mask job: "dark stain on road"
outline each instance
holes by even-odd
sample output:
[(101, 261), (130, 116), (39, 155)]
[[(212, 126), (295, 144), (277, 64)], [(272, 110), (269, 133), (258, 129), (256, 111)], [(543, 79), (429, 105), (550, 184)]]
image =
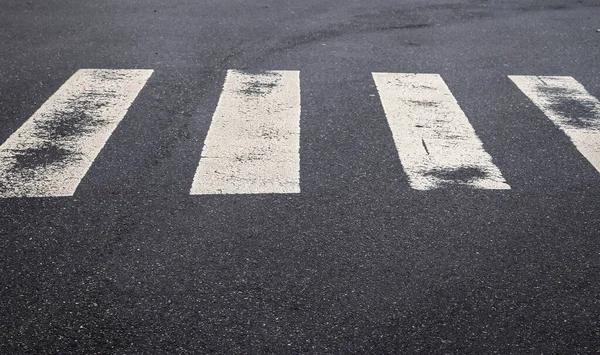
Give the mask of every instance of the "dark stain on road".
[(518, 8), (521, 11), (525, 12), (540, 11), (565, 10), (571, 8), (570, 6), (563, 4), (548, 4), (550, 5), (546, 5), (538, 6), (540, 5), (530, 6), (522, 6)]
[(277, 82), (265, 82), (254, 80), (247, 83), (245, 88), (239, 91), (247, 96), (264, 96), (272, 92), (273, 89), (277, 86)]
[(281, 75), (279, 72), (271, 70), (261, 70), (246, 69), (238, 71), (245, 74), (256, 75), (258, 75), (266, 77), (281, 77)]
[[(344, 21), (325, 25), (320, 28), (309, 30), (304, 33), (284, 38), (274, 43), (266, 51), (263, 47), (253, 60), (257, 60), (271, 54), (289, 51), (302, 46), (321, 43), (340, 37), (366, 33), (373, 33), (398, 31), (399, 33), (411, 31), (416, 31), (454, 23), (466, 23), (493, 17), (495, 13), (486, 8), (485, 4), (446, 4), (418, 5), (408, 4), (380, 11), (356, 14)], [(424, 45), (422, 43), (410, 40), (397, 43), (409, 47)]]
[(408, 100), (408, 102), (414, 105), (425, 107), (438, 107), (440, 106), (439, 102), (434, 101), (422, 100)]
[(537, 89), (542, 93), (551, 97), (572, 96), (577, 94), (577, 92), (571, 89), (567, 88), (560, 87), (550, 86), (540, 77), (539, 78), (541, 82), (542, 80), (543, 85), (541, 85), (537, 86)]
[(571, 126), (578, 128), (593, 128), (599, 126), (600, 115), (593, 101), (576, 99), (566, 97), (568, 98), (556, 98), (549, 107), (567, 119), (566, 123)]
[(377, 27), (376, 30), (381, 31), (395, 30), (412, 29), (417, 29), (431, 27), (432, 25), (433, 24), (425, 23), (416, 23), (418, 24), (397, 25), (393, 25)]
[(458, 167), (460, 168), (442, 169), (437, 169), (429, 172), (424, 175), (428, 176), (432, 176), (445, 181), (462, 182), (464, 183), (473, 181), (473, 180), (485, 178), (487, 176), (486, 172), (479, 168), (473, 167)]
[(103, 108), (107, 105), (105, 98), (110, 98), (111, 95), (90, 92), (71, 100), (65, 107), (54, 111), (36, 122), (34, 137), (41, 139), (41, 143), (29, 148), (13, 150), (14, 160), (12, 171), (31, 171), (53, 165), (59, 165), (77, 159), (80, 153), (72, 151), (66, 143), (70, 142), (83, 135), (89, 134), (100, 127), (108, 123), (106, 120), (93, 115), (91, 111)]
[(75, 153), (66, 149), (50, 143), (46, 143), (39, 147), (23, 149), (14, 151), (14, 163), (12, 169), (14, 171), (33, 170), (50, 165), (54, 165), (64, 163), (70, 156), (72, 157)]
[(90, 133), (99, 127), (106, 124), (106, 120), (95, 117), (90, 114), (91, 110), (99, 109), (108, 105), (104, 102), (99, 102), (91, 100), (92, 97), (99, 94), (90, 93), (82, 97), (71, 100), (65, 109), (52, 112), (52, 117), (46, 120), (40, 121), (37, 125), (35, 136), (49, 141), (66, 140)]
[(556, 87), (545, 85), (540, 85), (536, 88), (542, 93), (549, 96), (551, 101), (549, 108), (556, 113), (566, 118), (565, 123), (576, 128), (592, 128), (600, 126), (600, 113), (596, 107), (595, 101), (583, 98), (575, 98), (580, 94), (576, 91), (568, 88)]

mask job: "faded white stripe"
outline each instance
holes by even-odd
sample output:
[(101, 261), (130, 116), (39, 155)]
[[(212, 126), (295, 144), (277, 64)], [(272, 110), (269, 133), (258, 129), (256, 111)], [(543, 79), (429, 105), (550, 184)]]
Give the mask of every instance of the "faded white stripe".
[(508, 76), (527, 97), (557, 126), (566, 133), (576, 147), (599, 172), (600, 170), (600, 101), (588, 93), (583, 86), (572, 77), (558, 76)]
[(419, 190), (426, 190), (451, 186), (463, 186), (482, 189), (510, 189), (497, 166), (493, 164), (491, 156), (484, 150), (483, 145), (450, 91), (441, 77), (435, 74), (373, 73), (374, 78), (391, 131), (403, 166), (408, 176), (412, 188)]
[(129, 107), (152, 73), (152, 70), (107, 70), (85, 69), (77, 72), (49, 99), (42, 105), (40, 109), (0, 146), (0, 197), (35, 197), (70, 196), (74, 194), (75, 190), (115, 128), (125, 115)]
[(298, 71), (268, 71), (257, 75), (233, 70), (229, 70), (227, 75), (222, 92), (207, 135), (199, 164), (192, 185), (191, 194), (247, 194), (270, 193), (300, 193), (299, 179), (300, 161), (299, 155), (300, 115), (300, 88)]

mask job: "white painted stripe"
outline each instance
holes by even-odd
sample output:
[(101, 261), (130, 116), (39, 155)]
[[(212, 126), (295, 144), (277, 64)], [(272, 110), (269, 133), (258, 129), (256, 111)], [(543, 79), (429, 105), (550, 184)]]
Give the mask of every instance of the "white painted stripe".
[(206, 138), (199, 165), (192, 184), (191, 194), (247, 194), (270, 193), (300, 193), (299, 181), (300, 161), (299, 155), (300, 115), (300, 87), (298, 71), (270, 71), (258, 74), (253, 74), (230, 70), (227, 75), (219, 102)]
[(600, 101), (588, 93), (583, 86), (572, 77), (558, 76), (508, 76), (527, 97), (557, 126), (568, 136), (582, 155), (600, 172)]
[(457, 185), (482, 189), (510, 189), (498, 168), (493, 164), (491, 156), (484, 150), (483, 145), (450, 91), (441, 77), (435, 74), (373, 73), (373, 75), (402, 164), (408, 176), (412, 188), (419, 190), (426, 190)]
[(41, 108), (0, 146), (0, 197), (34, 197), (71, 196), (117, 125), (122, 120), (131, 104), (152, 73), (152, 70), (105, 70), (85, 69), (77, 72), (49, 99), (43, 104)]

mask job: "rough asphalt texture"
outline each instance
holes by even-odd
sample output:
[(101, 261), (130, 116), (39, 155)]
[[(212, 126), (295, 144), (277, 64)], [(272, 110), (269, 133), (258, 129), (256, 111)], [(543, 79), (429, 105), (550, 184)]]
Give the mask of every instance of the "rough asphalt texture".
[[(598, 0), (445, 1), (433, 0), (245, 0), (109, 0), (87, 1), (0, 0), (0, 143), (4, 141), (79, 68), (148, 68), (156, 71), (87, 174), (74, 197), (2, 199), (0, 207), (0, 354), (184, 353), (531, 354), (587, 354), (600, 353), (600, 176), (560, 131), (510, 82), (506, 75), (572, 75), (596, 97), (600, 97), (600, 4)], [(301, 195), (189, 196), (189, 189), (227, 69), (302, 71)], [(508, 191), (441, 190), (426, 192), (411, 190), (404, 174), (370, 72), (440, 73), (512, 188)]]

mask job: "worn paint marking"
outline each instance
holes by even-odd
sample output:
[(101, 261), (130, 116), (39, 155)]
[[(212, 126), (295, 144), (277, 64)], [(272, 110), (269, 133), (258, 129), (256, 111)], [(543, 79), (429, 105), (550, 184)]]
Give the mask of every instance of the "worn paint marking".
[(484, 189), (510, 189), (497, 166), (493, 163), (490, 155), (484, 150), (483, 145), (470, 123), (441, 77), (435, 74), (372, 73), (373, 75), (402, 164), (408, 176), (412, 188), (419, 190), (427, 190), (455, 186)]
[(0, 147), (0, 197), (36, 197), (71, 196), (117, 125), (124, 117), (129, 107), (152, 73), (152, 70), (110, 70), (84, 69), (77, 72), (51, 97), (15, 132)]
[(247, 194), (270, 193), (300, 193), (299, 175), (300, 167), (299, 149), (300, 121), (300, 94), (299, 71), (269, 71), (261, 73), (248, 73), (229, 69), (221, 95), (206, 138), (200, 161), (192, 185), (190, 194)]
[(526, 96), (558, 127), (568, 136), (582, 155), (600, 172), (600, 101), (594, 97), (578, 82), (573, 77), (557, 76), (508, 76)]

